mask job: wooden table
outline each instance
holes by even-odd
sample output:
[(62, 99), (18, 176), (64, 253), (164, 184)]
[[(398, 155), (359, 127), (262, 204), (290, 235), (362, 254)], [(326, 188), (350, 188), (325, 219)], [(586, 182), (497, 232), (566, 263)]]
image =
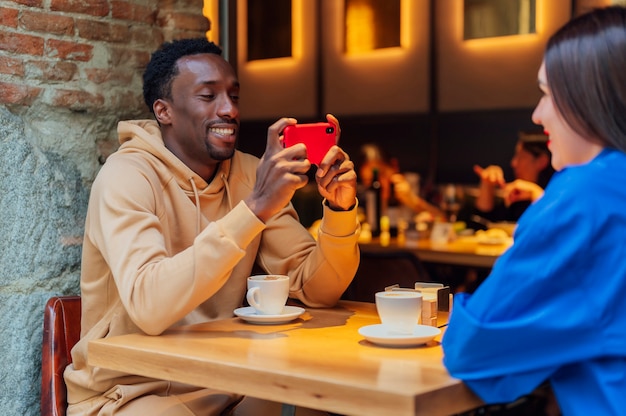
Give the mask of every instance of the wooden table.
[(374, 304), (343, 301), (336, 307), (331, 309), (309, 309), (297, 320), (282, 325), (258, 325), (246, 323), (238, 318), (216, 321), (170, 330), (159, 336), (133, 334), (90, 341), (88, 360), (90, 365), (156, 378), (181, 382), (264, 399), (349, 415), (447, 415), (477, 407), (482, 403), (462, 382), (451, 377), (443, 366), (440, 336), (426, 345), (409, 348), (380, 347), (366, 341), (357, 331), (361, 326), (380, 323)]
[(493, 245), (480, 244), (474, 239), (467, 237), (461, 237), (454, 241), (446, 244), (432, 245), (429, 239), (423, 239), (399, 245), (395, 239), (392, 240), (389, 246), (384, 247), (376, 240), (366, 244), (360, 243), (361, 250), (379, 251), (401, 249), (410, 251), (416, 254), (421, 261), (426, 262), (462, 266), (487, 268), (491, 268), (502, 253), (510, 246), (510, 242)]

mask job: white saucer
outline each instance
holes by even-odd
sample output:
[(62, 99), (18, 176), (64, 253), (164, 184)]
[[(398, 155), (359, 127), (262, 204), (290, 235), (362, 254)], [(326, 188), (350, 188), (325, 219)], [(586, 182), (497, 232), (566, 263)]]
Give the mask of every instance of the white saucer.
[(381, 324), (380, 324), (361, 327), (358, 332), (362, 335), (369, 341), (376, 344), (387, 346), (400, 346), (404, 347), (421, 345), (433, 339), (433, 338), (441, 333), (440, 329), (436, 327), (425, 325), (415, 325), (414, 329), (412, 334), (407, 334), (391, 333)]
[(305, 312), (304, 308), (292, 306), (285, 306), (281, 314), (273, 315), (262, 315), (257, 313), (253, 307), (249, 306), (235, 309), (234, 314), (247, 322), (261, 324), (277, 324), (289, 322), (297, 318)]

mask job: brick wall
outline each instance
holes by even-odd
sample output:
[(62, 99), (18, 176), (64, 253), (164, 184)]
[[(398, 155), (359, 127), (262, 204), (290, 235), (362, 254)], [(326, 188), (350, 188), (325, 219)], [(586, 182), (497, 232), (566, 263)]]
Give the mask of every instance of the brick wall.
[(134, 113), (141, 108), (140, 90), (127, 88), (137, 79), (151, 52), (164, 40), (201, 34), (208, 29), (208, 21), (201, 14), (202, 3), (198, 1), (177, 2), (88, 0), (84, 1), (59, 0), (0, 1), (0, 80), (0, 103), (8, 105), (33, 105), (37, 100), (52, 106), (78, 111), (100, 111), (114, 108), (118, 112)]
[(201, 36), (209, 29), (209, 23), (202, 15), (202, 0), (165, 1), (67, 0), (0, 0), (0, 233), (0, 348), (4, 358), (0, 365), (0, 415), (39, 415), (40, 352), (43, 306), (51, 295), (78, 293), (83, 226), (90, 186), (101, 164), (117, 146), (116, 124), (121, 119), (149, 117), (142, 96), (142, 72), (151, 54), (164, 40)]

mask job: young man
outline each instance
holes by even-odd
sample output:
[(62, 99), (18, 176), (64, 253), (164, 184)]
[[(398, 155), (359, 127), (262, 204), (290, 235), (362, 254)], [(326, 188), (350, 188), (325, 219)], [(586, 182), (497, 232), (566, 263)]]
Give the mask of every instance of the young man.
[[(241, 400), (241, 396), (87, 366), (87, 344), (89, 340), (135, 332), (157, 335), (174, 326), (230, 317), (245, 297), (246, 281), (256, 263), (269, 273), (290, 275), (290, 296), (311, 307), (333, 307), (350, 282), (358, 266), (358, 223), (356, 217), (356, 173), (348, 155), (335, 145), (328, 151), (316, 172), (317, 186), (324, 200), (324, 214), (317, 242), (300, 223), (290, 202), (295, 191), (305, 185), (310, 164), (303, 144), (283, 149), (279, 138), (283, 128), (297, 121), (283, 117), (268, 129), (266, 150), (261, 160), (236, 150), (239, 127), (238, 95), (239, 83), (231, 66), (221, 56), (220, 48), (204, 39), (187, 39), (165, 44), (153, 55), (144, 75), (144, 97), (156, 120), (125, 121), (118, 125), (120, 148), (106, 162), (93, 184), (85, 227), (81, 281), (82, 309), (81, 340), (72, 351), (73, 361), (64, 374), (68, 389), (68, 415), (90, 414), (209, 415), (224, 414)], [(336, 119), (327, 117), (339, 129)]]

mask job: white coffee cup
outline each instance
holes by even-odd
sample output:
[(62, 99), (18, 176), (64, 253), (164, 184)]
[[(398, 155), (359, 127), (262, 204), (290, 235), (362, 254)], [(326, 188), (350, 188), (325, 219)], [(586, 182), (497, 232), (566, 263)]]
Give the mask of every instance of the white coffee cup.
[(422, 298), (422, 293), (411, 291), (384, 291), (375, 294), (376, 307), (383, 326), (387, 328), (388, 332), (393, 333), (412, 334), (417, 323), (418, 325), (421, 316)]
[(249, 304), (255, 309), (258, 314), (265, 315), (277, 315), (281, 314), (288, 298), (289, 292), (289, 277), (284, 275), (257, 275), (248, 277), (247, 282), (248, 291), (246, 297)]

